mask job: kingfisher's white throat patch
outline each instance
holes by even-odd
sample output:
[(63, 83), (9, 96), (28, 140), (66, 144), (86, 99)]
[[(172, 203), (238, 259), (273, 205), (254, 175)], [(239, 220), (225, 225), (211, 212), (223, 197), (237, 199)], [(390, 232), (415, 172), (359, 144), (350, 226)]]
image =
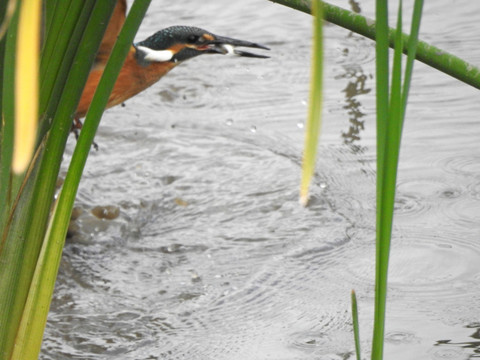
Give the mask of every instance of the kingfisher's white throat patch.
[(154, 62), (164, 62), (171, 61), (174, 55), (174, 52), (170, 50), (154, 50), (147, 47), (141, 46), (136, 46), (136, 48), (142, 52), (144, 56), (143, 57), (144, 60)]

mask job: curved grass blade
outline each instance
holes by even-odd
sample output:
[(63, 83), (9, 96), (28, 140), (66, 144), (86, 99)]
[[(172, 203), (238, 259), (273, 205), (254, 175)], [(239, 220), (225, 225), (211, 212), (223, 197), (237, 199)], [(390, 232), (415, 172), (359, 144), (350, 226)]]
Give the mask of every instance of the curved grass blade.
[(315, 165), (315, 159), (316, 155), (321, 122), (322, 102), (323, 74), (323, 26), (322, 3), (320, 0), (315, 0), (313, 4), (314, 20), (314, 31), (313, 42), (311, 80), (310, 89), (309, 110), (305, 133), (305, 143), (302, 167), (302, 175), (300, 193), (300, 202), (303, 206), (307, 205), (309, 197), (309, 187), (314, 173)]
[(351, 294), (352, 314), (353, 328), (355, 345), (356, 357), (357, 360), (361, 360), (361, 355), (360, 338), (359, 329), (358, 308), (356, 294), (354, 290), (352, 290)]

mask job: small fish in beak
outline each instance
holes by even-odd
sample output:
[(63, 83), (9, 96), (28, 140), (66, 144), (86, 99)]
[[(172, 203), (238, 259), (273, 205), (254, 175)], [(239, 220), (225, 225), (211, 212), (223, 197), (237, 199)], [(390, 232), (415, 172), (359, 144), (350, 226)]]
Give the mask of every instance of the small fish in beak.
[(269, 56), (257, 54), (249, 52), (242, 50), (238, 50), (237, 47), (245, 47), (261, 49), (266, 50), (270, 50), (269, 48), (263, 45), (247, 41), (239, 40), (227, 37), (215, 36), (215, 39), (211, 42), (209, 51), (225, 55), (233, 55), (245, 57), (258, 58), (269, 58)]

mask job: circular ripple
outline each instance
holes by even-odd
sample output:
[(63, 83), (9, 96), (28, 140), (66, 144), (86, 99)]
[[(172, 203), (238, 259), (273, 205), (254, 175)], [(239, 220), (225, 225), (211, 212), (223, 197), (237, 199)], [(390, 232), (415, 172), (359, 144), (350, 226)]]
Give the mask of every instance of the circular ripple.
[(442, 211), (447, 218), (448, 223), (452, 226), (455, 225), (464, 229), (476, 229), (480, 228), (480, 198), (468, 198), (464, 199), (461, 199), (461, 201), (456, 201), (442, 208)]
[(430, 358), (433, 360), (465, 360), (470, 358), (469, 356), (463, 348), (455, 347), (451, 347), (445, 346), (447, 347), (443, 347), (433, 348), (430, 352)]
[(459, 174), (463, 175), (480, 177), (480, 156), (477, 156), (468, 154), (466, 155), (459, 155), (445, 158), (440, 161), (440, 167), (446, 171), (453, 174)]
[(399, 182), (397, 188), (397, 193), (395, 201), (395, 216), (401, 217), (405, 216), (409, 218), (414, 217), (418, 217), (427, 214), (431, 211), (433, 206), (432, 199), (436, 197), (438, 193), (443, 191), (442, 189), (446, 188), (448, 184), (444, 184), (435, 180), (411, 180), (407, 181)]
[(389, 343), (397, 345), (401, 344), (405, 344), (420, 343), (421, 340), (413, 333), (408, 331), (390, 331), (385, 334), (385, 341)]
[[(406, 296), (410, 299), (420, 301), (425, 298), (450, 298), (470, 296), (480, 292), (480, 286), (477, 282), (480, 278), (480, 270), (478, 266), (480, 262), (480, 247), (468, 239), (457, 238), (457, 233), (450, 233), (446, 232), (436, 233), (432, 231), (428, 234), (403, 231), (401, 239), (394, 237), (391, 250), (389, 272), (389, 286), (392, 296)], [(354, 279), (355, 286), (364, 285), (373, 286), (374, 272), (374, 245), (360, 247), (357, 243), (357, 248), (352, 250), (352, 258), (346, 267), (345, 280)]]
[(473, 198), (480, 200), (480, 182), (476, 182), (468, 186), (468, 189)]
[(350, 65), (357, 66), (373, 62), (375, 53), (374, 48), (374, 44), (369, 39), (352, 34), (350, 36), (340, 39), (335, 48), (336, 54), (330, 56), (335, 56), (337, 62), (342, 65)]
[(433, 222), (440, 223), (463, 226), (475, 223), (480, 204), (480, 199), (472, 201), (467, 197), (468, 190), (457, 184), (455, 185), (434, 180), (416, 180), (406, 181), (399, 183), (398, 188), (395, 205), (395, 215), (399, 220), (416, 221), (422, 221), (429, 224)]
[(399, 181), (397, 188), (399, 193), (411, 194), (411, 196), (415, 197), (424, 198), (437, 197), (439, 196), (447, 198), (456, 198), (462, 193), (462, 189), (456, 188), (453, 184), (439, 181), (435, 179), (414, 179), (416, 180), (403, 181)]
[(431, 206), (420, 195), (416, 194), (400, 193), (400, 192), (396, 194), (395, 204), (395, 208), (394, 208), (396, 216), (414, 216), (416, 217), (426, 213), (431, 210)]

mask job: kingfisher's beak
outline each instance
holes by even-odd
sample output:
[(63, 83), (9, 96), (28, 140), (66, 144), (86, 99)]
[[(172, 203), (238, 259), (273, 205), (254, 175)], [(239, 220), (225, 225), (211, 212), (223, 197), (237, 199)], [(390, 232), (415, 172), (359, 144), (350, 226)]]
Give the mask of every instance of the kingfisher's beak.
[(212, 53), (216, 53), (226, 55), (233, 55), (245, 57), (260, 58), (269, 58), (269, 56), (261, 55), (237, 49), (237, 47), (244, 47), (255, 48), (259, 49), (270, 50), (269, 48), (263, 45), (247, 41), (240, 40), (226, 37), (219, 36), (215, 36), (213, 40), (209, 42), (208, 48), (207, 52)]

